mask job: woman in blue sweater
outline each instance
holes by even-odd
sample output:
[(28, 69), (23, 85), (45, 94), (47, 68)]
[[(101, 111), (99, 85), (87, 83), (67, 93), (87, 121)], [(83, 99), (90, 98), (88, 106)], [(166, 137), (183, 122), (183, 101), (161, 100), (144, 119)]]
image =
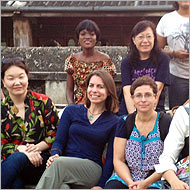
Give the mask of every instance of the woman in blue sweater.
[[(85, 105), (81, 104), (77, 105), (70, 105), (66, 107), (63, 113), (58, 127), (56, 139), (52, 146), (51, 155), (52, 155), (47, 162), (47, 168), (41, 178), (36, 188), (39, 189), (56, 189), (81, 188), (85, 189), (90, 188), (103, 188), (107, 179), (111, 176), (113, 169), (113, 142), (115, 131), (119, 118), (115, 114), (118, 110), (118, 102), (116, 94), (116, 89), (114, 81), (111, 75), (107, 72), (103, 70), (97, 70), (89, 75), (86, 82), (87, 88)], [(108, 144), (105, 166), (102, 166), (102, 155), (106, 144)]]

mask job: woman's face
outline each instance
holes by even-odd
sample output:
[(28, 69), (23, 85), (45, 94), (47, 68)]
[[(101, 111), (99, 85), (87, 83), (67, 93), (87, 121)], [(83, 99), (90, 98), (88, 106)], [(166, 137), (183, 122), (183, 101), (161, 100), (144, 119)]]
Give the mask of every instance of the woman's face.
[(133, 42), (135, 45), (140, 54), (145, 54), (149, 53), (149, 55), (154, 46), (154, 35), (152, 29), (149, 27), (144, 30), (144, 31), (139, 33), (139, 34), (134, 37), (133, 38)]
[(84, 30), (82, 30), (79, 34), (79, 42), (81, 46), (81, 47), (86, 48), (93, 48), (96, 44), (97, 40), (96, 39), (96, 33), (91, 31), (91, 32), (86, 30), (85, 28)]
[(4, 86), (8, 91), (10, 95), (15, 96), (22, 95), (26, 93), (28, 85), (28, 77), (24, 69), (21, 68), (16, 66), (10, 66), (5, 72), (3, 82)]
[(134, 95), (132, 97), (134, 104), (138, 112), (148, 112), (152, 110), (154, 110), (154, 109), (156, 102), (156, 97), (154, 93), (153, 94), (153, 89), (148, 85), (143, 85), (138, 87), (137, 87), (134, 92)]
[(93, 75), (95, 76), (92, 76), (89, 82), (89, 84), (87, 90), (87, 96), (91, 103), (96, 104), (105, 103), (105, 101), (107, 98), (108, 94), (107, 89), (104, 84), (102, 80), (99, 76)]

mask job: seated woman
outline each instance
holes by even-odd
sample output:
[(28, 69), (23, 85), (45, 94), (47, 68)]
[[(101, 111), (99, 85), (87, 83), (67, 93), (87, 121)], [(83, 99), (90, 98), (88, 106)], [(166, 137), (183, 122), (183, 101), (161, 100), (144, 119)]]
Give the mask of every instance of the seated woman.
[[(115, 84), (111, 75), (106, 70), (97, 70), (89, 74), (86, 83), (87, 88), (85, 105), (81, 104), (76, 105), (72, 104), (66, 107), (61, 117), (57, 132), (57, 135), (51, 151), (52, 156), (49, 159), (47, 163), (47, 168), (41, 178), (36, 188), (39, 189), (49, 189), (88, 188), (97, 188), (104, 187), (105, 183), (111, 175), (113, 171), (113, 141), (117, 124), (120, 118), (114, 114), (118, 111), (118, 103)], [(102, 168), (102, 156), (106, 144), (108, 144), (105, 164)]]
[(116, 173), (110, 178), (105, 186), (105, 189), (137, 189), (158, 188), (162, 185), (158, 181), (162, 176), (154, 171), (154, 165), (158, 163), (159, 157), (163, 150), (163, 141), (168, 131), (171, 119), (171, 116), (162, 112), (156, 112), (155, 108), (157, 96), (157, 86), (153, 79), (147, 76), (143, 76), (135, 80), (132, 84), (130, 89), (131, 97), (135, 106), (137, 111), (131, 114), (126, 117), (122, 116), (120, 123), (117, 128), (115, 137), (114, 142), (114, 168)]
[(18, 57), (13, 58), (7, 58), (2, 61), (1, 70), (2, 81), (9, 94), (1, 103), (1, 159), (3, 160), (1, 164), (1, 188), (4, 189), (12, 188), (23, 189), (25, 183), (36, 184), (40, 178), (46, 166), (46, 162), (50, 155), (49, 150), (55, 138), (59, 119), (57, 113), (56, 109), (50, 98), (48, 96), (34, 92), (30, 90), (27, 90), (28, 86), (28, 76), (29, 72), (24, 59)]
[[(189, 189), (189, 156), (188, 158), (189, 152), (189, 101), (185, 106), (181, 106), (177, 109), (175, 113), (170, 127), (169, 132), (164, 142), (164, 149), (159, 159), (159, 164), (155, 165), (156, 172), (159, 173), (163, 174), (163, 176), (167, 181), (170, 184), (164, 183), (163, 189), (164, 187), (164, 189), (169, 187), (173, 189)], [(179, 170), (176, 172), (177, 168)]]

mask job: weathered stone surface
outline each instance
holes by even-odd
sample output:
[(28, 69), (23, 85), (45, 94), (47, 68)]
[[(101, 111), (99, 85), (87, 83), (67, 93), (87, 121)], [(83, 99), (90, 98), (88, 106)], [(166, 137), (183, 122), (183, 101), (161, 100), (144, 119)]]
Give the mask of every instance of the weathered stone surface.
[[(31, 47), (27, 48), (9, 47), (4, 47), (6, 48), (2, 48), (1, 52), (2, 58), (9, 57), (20, 56), (26, 59), (27, 62), (31, 73), (31, 79), (34, 80), (66, 80), (66, 74), (64, 71), (64, 63), (66, 58), (72, 53), (80, 51), (80, 47)], [(118, 46), (114, 47), (105, 46), (103, 47), (95, 47), (102, 52), (107, 53), (111, 58), (114, 63), (115, 63), (118, 75), (115, 79), (118, 83), (120, 80), (120, 67), (122, 59), (127, 55), (128, 51), (128, 47), (122, 47)]]

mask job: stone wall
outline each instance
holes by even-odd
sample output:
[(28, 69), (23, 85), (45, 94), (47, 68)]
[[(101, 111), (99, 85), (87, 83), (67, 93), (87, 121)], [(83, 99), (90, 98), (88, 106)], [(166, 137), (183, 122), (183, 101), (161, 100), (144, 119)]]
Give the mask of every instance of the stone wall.
[[(29, 87), (34, 90), (38, 92), (45, 93), (52, 98), (53, 102), (57, 104), (66, 104), (66, 74), (64, 71), (64, 67), (65, 59), (72, 53), (80, 51), (80, 47), (33, 47), (27, 48), (9, 47), (5, 47), (1, 49), (1, 58), (4, 58), (18, 56), (24, 57), (29, 67), (30, 73)], [(116, 65), (117, 75), (115, 78), (116, 86), (120, 89), (121, 79), (121, 72), (120, 67), (122, 59), (127, 55), (128, 51), (128, 47), (119, 47), (121, 46), (111, 47), (106, 46), (104, 47), (95, 47), (100, 51), (108, 54)]]

